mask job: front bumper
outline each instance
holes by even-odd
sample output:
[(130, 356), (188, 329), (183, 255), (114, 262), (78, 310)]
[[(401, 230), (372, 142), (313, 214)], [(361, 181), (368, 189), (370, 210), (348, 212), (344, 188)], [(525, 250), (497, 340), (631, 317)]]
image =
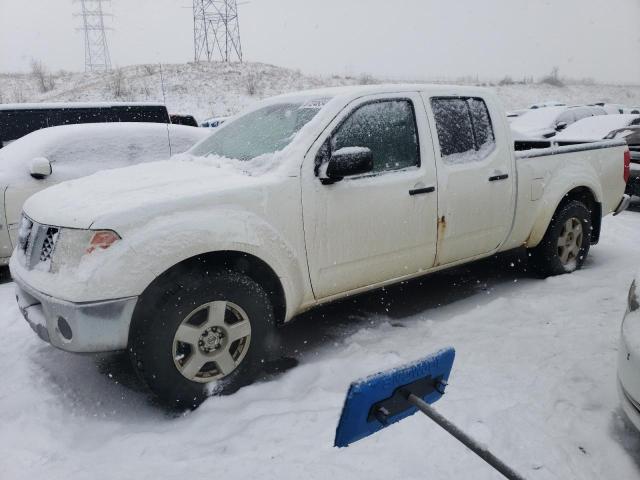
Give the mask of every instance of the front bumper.
[(628, 308), (623, 319), (618, 350), (617, 369), (618, 390), (620, 402), (623, 410), (631, 422), (640, 430), (640, 310), (636, 310), (632, 311)]
[(640, 429), (640, 404), (631, 397), (625, 390), (619, 378), (618, 377), (617, 384), (618, 394), (620, 402), (622, 409), (629, 420), (639, 431)]
[(65, 351), (83, 353), (121, 350), (127, 347), (129, 328), (138, 297), (132, 297), (95, 302), (77, 303), (60, 300), (42, 293), (28, 286), (24, 281), (14, 276), (16, 287), (16, 295), (20, 311), (31, 327), (40, 338), (56, 347)]

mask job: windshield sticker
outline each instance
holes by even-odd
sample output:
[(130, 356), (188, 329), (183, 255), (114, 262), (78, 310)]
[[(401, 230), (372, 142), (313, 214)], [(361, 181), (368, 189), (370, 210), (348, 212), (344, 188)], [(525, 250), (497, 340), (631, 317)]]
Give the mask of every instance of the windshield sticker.
[(301, 108), (299, 109), (320, 109), (326, 105), (331, 99), (330, 97), (325, 97), (321, 98), (315, 98), (307, 101), (299, 107)]

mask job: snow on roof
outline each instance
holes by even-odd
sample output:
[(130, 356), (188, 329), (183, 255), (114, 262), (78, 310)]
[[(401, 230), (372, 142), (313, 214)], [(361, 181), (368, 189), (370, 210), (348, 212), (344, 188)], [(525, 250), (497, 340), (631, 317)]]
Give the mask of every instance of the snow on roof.
[(640, 115), (622, 114), (613, 114), (611, 115), (599, 115), (582, 119), (568, 126), (566, 129), (555, 136), (554, 140), (599, 140), (604, 138), (611, 131), (629, 126), (635, 120), (640, 120)]
[(84, 108), (108, 108), (112, 107), (149, 106), (164, 107), (164, 104), (152, 102), (54, 102), (49, 102), (47, 103), (27, 103), (5, 104), (0, 104), (0, 111), (7, 110), (27, 110), (50, 109), (61, 109)]
[(450, 95), (473, 95), (488, 91), (487, 88), (479, 87), (452, 85), (430, 84), (380, 84), (378, 85), (362, 85), (331, 87), (294, 92), (272, 97), (275, 100), (308, 98), (321, 97), (350, 97), (362, 95), (367, 95), (398, 92), (429, 91), (435, 94)]

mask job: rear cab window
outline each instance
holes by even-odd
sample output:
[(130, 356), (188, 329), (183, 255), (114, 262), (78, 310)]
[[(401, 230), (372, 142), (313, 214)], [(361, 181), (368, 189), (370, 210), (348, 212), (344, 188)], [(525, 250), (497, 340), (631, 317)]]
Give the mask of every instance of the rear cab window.
[(475, 97), (435, 97), (430, 100), (435, 119), (442, 160), (449, 165), (463, 164), (482, 160), (495, 149), (495, 136), (493, 126), (487, 106), (483, 99)]

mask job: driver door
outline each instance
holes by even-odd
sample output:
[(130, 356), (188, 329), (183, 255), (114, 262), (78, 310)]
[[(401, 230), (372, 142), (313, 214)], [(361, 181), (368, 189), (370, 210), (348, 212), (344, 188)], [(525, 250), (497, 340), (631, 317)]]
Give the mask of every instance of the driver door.
[[(325, 298), (410, 275), (432, 267), (435, 260), (437, 237), (437, 208), (435, 159), (430, 140), (430, 132), (423, 104), (417, 92), (364, 97), (352, 103), (337, 117), (309, 151), (302, 166), (303, 217), (309, 270), (314, 293), (317, 299)], [(373, 172), (349, 176), (331, 184), (322, 184), (320, 177), (333, 152), (347, 147), (365, 147), (373, 152)]]

